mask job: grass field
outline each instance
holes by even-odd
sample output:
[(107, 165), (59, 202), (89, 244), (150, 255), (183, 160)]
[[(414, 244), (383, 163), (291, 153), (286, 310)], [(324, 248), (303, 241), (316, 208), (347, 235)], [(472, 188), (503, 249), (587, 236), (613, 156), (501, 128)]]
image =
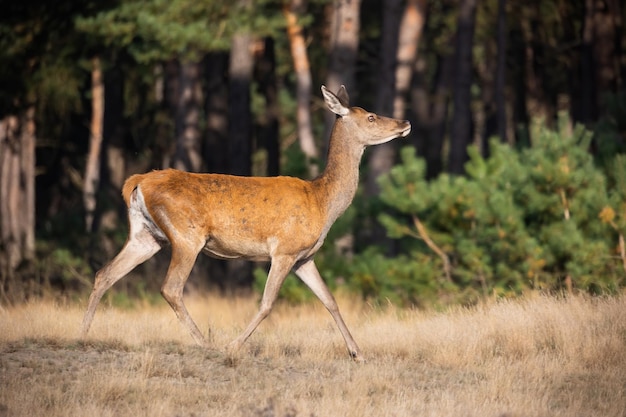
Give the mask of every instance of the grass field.
[(0, 309), (0, 416), (197, 416), (257, 416), (261, 417), (312, 416), (492, 416), (496, 417), (535, 416), (626, 416), (626, 297), (595, 299), (582, 297), (554, 298), (539, 296), (435, 313), (387, 308), (383, 311), (349, 299), (338, 300), (348, 324), (368, 361), (364, 364), (352, 363), (329, 314), (318, 304), (297, 306), (279, 305), (236, 356), (226, 356), (224, 346), (238, 334), (258, 307), (255, 299), (225, 299), (211, 296), (188, 300), (189, 310), (213, 345), (208, 349), (196, 347), (166, 304), (122, 310), (101, 305), (87, 341), (77, 340), (84, 306), (37, 302)]

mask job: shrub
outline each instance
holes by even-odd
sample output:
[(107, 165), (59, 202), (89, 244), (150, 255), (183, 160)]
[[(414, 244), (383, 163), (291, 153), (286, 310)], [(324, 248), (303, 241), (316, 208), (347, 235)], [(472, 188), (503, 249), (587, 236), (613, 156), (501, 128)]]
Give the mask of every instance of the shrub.
[[(559, 290), (565, 285), (592, 292), (613, 292), (621, 285), (626, 266), (615, 252), (616, 242), (620, 242), (624, 254), (623, 235), (626, 230), (626, 176), (612, 179), (616, 183), (621, 181), (622, 185), (614, 190), (608, 188), (606, 175), (595, 164), (589, 149), (592, 134), (579, 125), (571, 131), (564, 127), (555, 131), (538, 124), (532, 133), (532, 145), (518, 151), (495, 140), (490, 143), (489, 157), (482, 157), (476, 147), (469, 148), (470, 159), (466, 165), (467, 176), (454, 176), (443, 174), (431, 181), (425, 179), (426, 166), (423, 159), (416, 157), (414, 148), (404, 148), (401, 153), (401, 163), (380, 179), (381, 198), (388, 208), (379, 218), (391, 237), (400, 240), (404, 253), (394, 259), (377, 259), (383, 277), (378, 289), (381, 293), (392, 292), (402, 301), (419, 304), (440, 292), (446, 286), (458, 295), (473, 297), (477, 294), (514, 295), (528, 289)], [(391, 263), (421, 270), (405, 273), (412, 279), (397, 280), (398, 270), (390, 267)], [(615, 157), (615, 163), (626, 174), (626, 157)]]

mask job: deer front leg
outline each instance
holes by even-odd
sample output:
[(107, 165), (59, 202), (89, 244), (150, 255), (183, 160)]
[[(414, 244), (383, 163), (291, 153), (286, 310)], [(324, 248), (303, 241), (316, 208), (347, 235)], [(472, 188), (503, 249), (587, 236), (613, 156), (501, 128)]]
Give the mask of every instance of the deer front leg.
[(242, 345), (249, 337), (263, 320), (268, 316), (277, 297), (280, 289), (287, 275), (293, 266), (295, 261), (292, 257), (288, 256), (273, 257), (271, 263), (259, 310), (247, 327), (235, 340), (228, 345), (228, 350), (232, 352), (239, 350)]
[(331, 314), (337, 325), (344, 339), (351, 357), (356, 361), (363, 362), (364, 360), (356, 343), (342, 318), (337, 304), (332, 294), (326, 285), (312, 259), (309, 259), (295, 269), (296, 274), (313, 292), (320, 300)]

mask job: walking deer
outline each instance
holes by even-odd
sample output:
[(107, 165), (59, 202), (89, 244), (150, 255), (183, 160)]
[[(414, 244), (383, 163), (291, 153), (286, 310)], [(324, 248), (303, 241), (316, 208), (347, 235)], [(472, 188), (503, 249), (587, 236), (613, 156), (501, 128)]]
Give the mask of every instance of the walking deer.
[(197, 256), (201, 251), (211, 256), (224, 259), (270, 260), (270, 267), (259, 310), (242, 333), (229, 346), (230, 350), (238, 350), (269, 313), (287, 274), (292, 270), (312, 291), (330, 312), (344, 339), (350, 356), (357, 361), (362, 360), (361, 354), (340, 313), (336, 301), (320, 275), (313, 259), (332, 225), (351, 203), (357, 190), (359, 175), (359, 164), (366, 146), (381, 144), (410, 133), (410, 122), (379, 116), (358, 107), (349, 107), (347, 90), (342, 86), (335, 95), (322, 85), (321, 89), (327, 108), (337, 116), (330, 138), (327, 165), (322, 174), (310, 181), (292, 177), (245, 177), (217, 174), (198, 174), (169, 169), (131, 176), (124, 183), (122, 194), (128, 208), (129, 236), (121, 251), (115, 258), (96, 273), (95, 283), (82, 324), (82, 337), (86, 336), (92, 322), (97, 305), (106, 291), (134, 268), (154, 255), (166, 244), (171, 244), (171, 261), (161, 289), (162, 294), (197, 344), (206, 345), (205, 339), (189, 314), (183, 302), (183, 289)]

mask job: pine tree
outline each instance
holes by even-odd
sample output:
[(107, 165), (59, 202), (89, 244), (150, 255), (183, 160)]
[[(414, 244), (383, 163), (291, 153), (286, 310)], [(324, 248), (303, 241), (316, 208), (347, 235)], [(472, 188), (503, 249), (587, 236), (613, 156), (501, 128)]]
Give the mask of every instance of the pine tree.
[[(462, 177), (443, 174), (430, 182), (425, 179), (426, 166), (424, 160), (415, 156), (414, 149), (406, 147), (402, 152), (402, 162), (381, 179), (382, 199), (389, 207), (388, 212), (380, 217), (390, 236), (401, 241), (413, 267), (429, 272), (428, 280), (441, 288), (452, 288), (458, 296), (472, 298), (480, 294), (513, 295), (528, 289), (552, 290), (566, 288), (595, 292), (613, 290), (618, 286), (626, 266), (626, 255), (623, 240), (626, 222), (618, 213), (626, 208), (626, 182), (609, 195), (605, 176), (589, 152), (591, 133), (579, 125), (571, 131), (569, 120), (561, 119), (559, 129), (551, 130), (540, 124), (534, 126), (532, 147), (517, 150), (494, 139), (490, 144), (489, 158), (482, 157), (476, 147), (468, 147), (469, 160), (464, 167), (468, 175)], [(626, 171), (626, 157), (617, 157), (614, 172)], [(450, 281), (446, 279), (446, 259), (449, 259)]]

